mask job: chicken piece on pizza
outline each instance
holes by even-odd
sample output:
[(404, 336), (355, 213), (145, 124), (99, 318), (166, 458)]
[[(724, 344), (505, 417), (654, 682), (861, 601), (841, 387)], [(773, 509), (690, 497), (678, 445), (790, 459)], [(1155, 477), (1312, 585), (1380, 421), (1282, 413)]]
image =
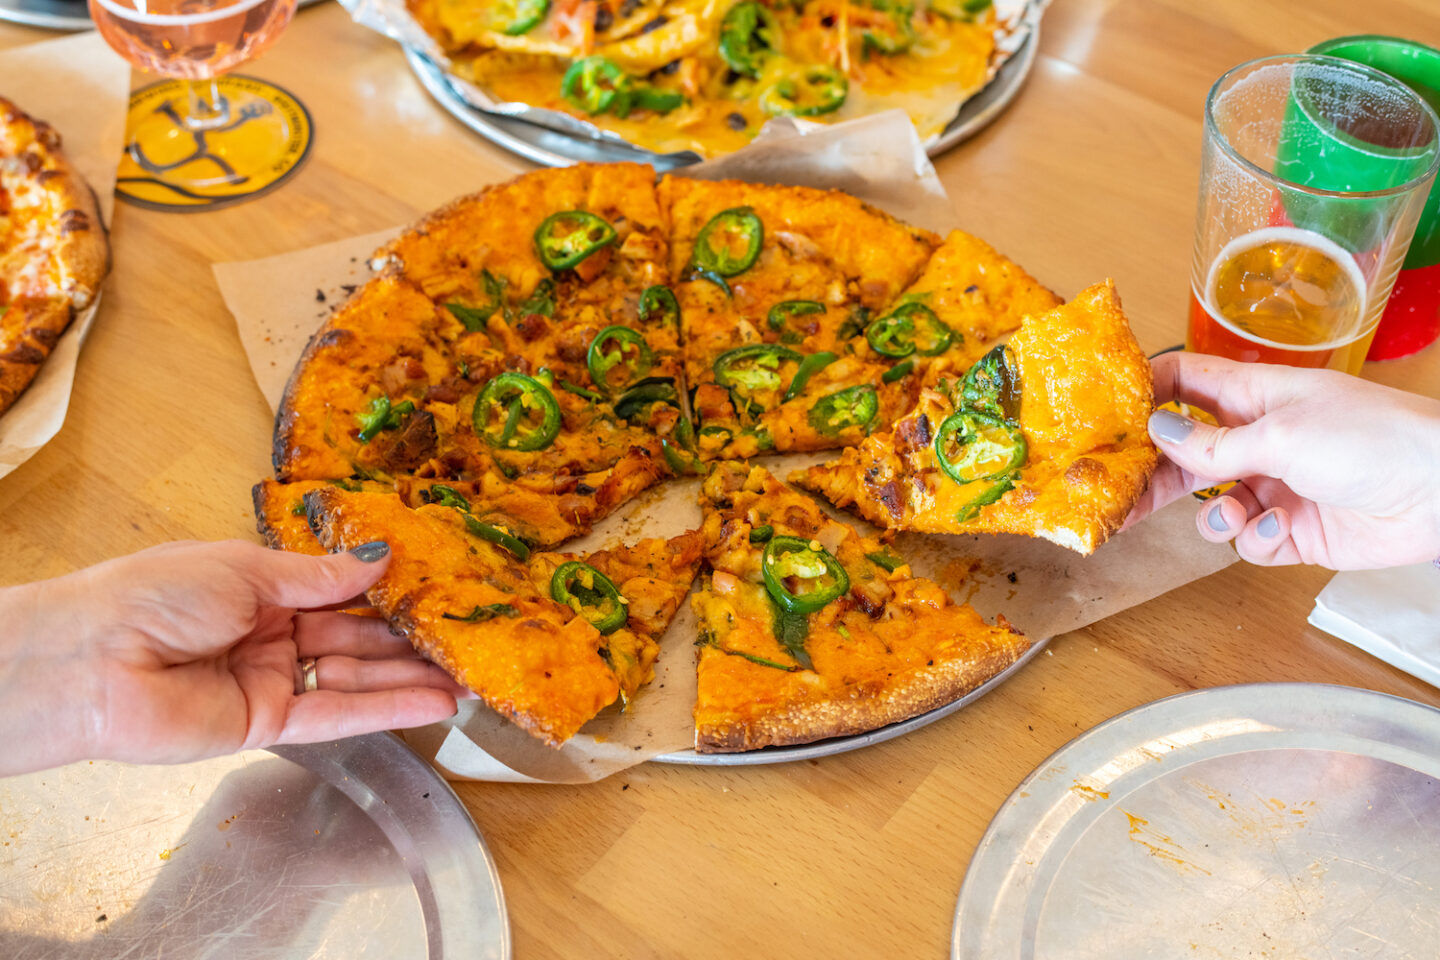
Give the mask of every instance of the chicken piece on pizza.
[(0, 414), (10, 407), (29, 386), (77, 312), (91, 305), (109, 268), (108, 242), (92, 190), (64, 155), (60, 135), (45, 122), (30, 117), (10, 101), (0, 97)]
[(839, 191), (666, 177), (659, 186), (660, 200), (671, 224), (670, 260), (685, 343), (686, 378), (700, 423), (698, 445), (703, 457), (743, 457), (766, 451), (827, 449), (859, 441), (873, 425), (903, 411), (914, 391), (885, 379), (890, 361), (856, 355), (849, 345), (871, 315), (893, 301), (920, 272), (939, 238), (908, 226)]
[(833, 462), (795, 472), (790, 480), (884, 528), (935, 533), (1012, 533), (1047, 539), (1088, 555), (1118, 529), (1146, 487), (1158, 458), (1145, 426), (1154, 404), (1150, 365), (1132, 335), (1111, 282), (1089, 287), (1070, 303), (1043, 314), (1026, 317), (1019, 331), (956, 379), (941, 378), (891, 430), (874, 435)]
[[(688, 589), (698, 566), (699, 547), (694, 533), (665, 542), (647, 542), (581, 559), (532, 554), (519, 540), (456, 507), (433, 504), (412, 511), (395, 494), (353, 493), (328, 485), (305, 494), (309, 524), (323, 547), (335, 552), (380, 539), (391, 545), (390, 567), (366, 595), (395, 630), (498, 712), (552, 746), (559, 746), (597, 713), (623, 695), (628, 700), (650, 676), (659, 638)], [(549, 573), (549, 590), (536, 582)]]
[(786, 487), (763, 469), (732, 461), (716, 464), (703, 486), (705, 557), (711, 571), (691, 600), (699, 620), (696, 750), (726, 752), (805, 742), (866, 731), (917, 715), (956, 700), (1014, 663), (1030, 644), (1001, 618), (990, 626), (968, 605), (956, 605), (939, 585), (910, 575), (910, 568), (880, 543), (825, 515), (813, 500)]

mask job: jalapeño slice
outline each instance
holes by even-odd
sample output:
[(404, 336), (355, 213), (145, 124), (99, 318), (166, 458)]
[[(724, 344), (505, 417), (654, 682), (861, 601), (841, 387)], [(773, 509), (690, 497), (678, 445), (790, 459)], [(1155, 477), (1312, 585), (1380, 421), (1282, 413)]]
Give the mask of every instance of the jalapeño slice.
[(907, 359), (897, 364), (885, 372), (881, 377), (882, 383), (889, 384), (901, 379), (913, 372), (915, 360), (911, 359)]
[(812, 64), (804, 66), (795, 66), (783, 77), (760, 93), (758, 100), (761, 109), (768, 115), (813, 116), (826, 114), (838, 110), (848, 96), (848, 80), (839, 69), (823, 64)]
[(463, 510), (461, 512), (465, 526), (468, 532), (488, 542), (501, 546), (513, 554), (522, 562), (528, 561), (530, 554), (529, 546), (505, 530), (483, 522)]
[(613, 106), (618, 98), (628, 99), (629, 87), (629, 78), (619, 66), (602, 56), (594, 55), (575, 60), (566, 71), (561, 80), (561, 95), (570, 104), (592, 116), (602, 113)]
[(533, 451), (548, 447), (559, 433), (561, 418), (559, 405), (551, 391), (540, 381), (516, 372), (504, 372), (492, 379), (481, 392), (472, 412), (472, 422), (475, 430), (490, 446), (514, 451)]
[(614, 413), (619, 418), (629, 420), (656, 403), (660, 403), (680, 409), (681, 405), (678, 392), (675, 387), (673, 378), (663, 377), (648, 377), (631, 385), (619, 398), (614, 407)]
[(876, 352), (888, 357), (904, 358), (918, 351), (923, 356), (934, 356), (944, 352), (953, 340), (953, 331), (939, 319), (929, 307), (917, 302), (908, 302), (870, 324), (866, 330), (867, 341)]
[[(848, 592), (850, 584), (848, 574), (838, 560), (816, 542), (792, 536), (773, 536), (767, 543), (762, 554), (762, 575), (767, 591), (779, 607), (787, 613), (804, 614), (816, 611)], [(792, 590), (789, 583), (794, 583), (798, 589)]]
[[(587, 353), (587, 368), (595, 385), (605, 392), (623, 388), (644, 378), (653, 366), (653, 352), (642, 335), (624, 326), (612, 325), (601, 330), (592, 341)], [(621, 374), (618, 379), (610, 376), (617, 371)]]
[(867, 5), (877, 11), (888, 14), (889, 21), (883, 25), (866, 29), (863, 33), (864, 50), (867, 54), (872, 51), (886, 55), (902, 54), (913, 46), (918, 36), (912, 22), (913, 6), (893, 0), (868, 0)]
[(993, 6), (993, 0), (929, 0), (928, 8), (932, 12), (946, 19), (968, 22), (972, 22), (980, 18), (980, 15)]
[(787, 402), (802, 393), (809, 379), (815, 374), (837, 360), (837, 355), (827, 351), (810, 355), (804, 358), (783, 397), (781, 402)]
[(1024, 436), (1018, 428), (996, 417), (970, 409), (962, 409), (947, 417), (936, 432), (934, 449), (941, 468), (955, 483), (966, 484), (976, 481), (1006, 477), (1024, 463), (1027, 453), (1027, 445)]
[(510, 36), (523, 35), (536, 26), (547, 14), (550, 4), (549, 0), (494, 0), (488, 12), (487, 18), (492, 29)]
[(758, 258), (763, 242), (763, 224), (751, 207), (738, 207), (722, 211), (710, 219), (701, 229), (697, 236), (691, 262), (699, 272), (714, 274), (722, 278), (734, 277), (753, 265)]
[(879, 405), (877, 393), (873, 385), (862, 384), (831, 393), (816, 403), (809, 413), (809, 421), (816, 430), (825, 436), (835, 436), (846, 428), (867, 426), (877, 415)]
[(1002, 344), (993, 348), (967, 371), (960, 385), (960, 397), (956, 400), (957, 406), (968, 407), (994, 417), (1011, 421), (1018, 421), (1021, 398), (1021, 384), (1019, 368), (1014, 354), (1007, 345)]
[(805, 300), (790, 300), (775, 304), (768, 313), (767, 320), (769, 328), (773, 331), (780, 331), (786, 328), (789, 318), (825, 313), (825, 305), (817, 301)]
[(956, 521), (967, 522), (979, 515), (981, 507), (996, 502), (1013, 487), (1016, 475), (1012, 474), (984, 483), (977, 483), (973, 485), (977, 492), (974, 497), (956, 512)]
[(778, 49), (779, 30), (774, 16), (768, 8), (753, 0), (745, 0), (731, 8), (722, 21), (720, 28), (719, 47), (721, 57), (735, 73), (752, 78), (758, 77), (765, 59)]
[(546, 218), (535, 231), (534, 240), (539, 257), (544, 265), (554, 272), (573, 267), (602, 248), (614, 243), (617, 238), (616, 231), (606, 220), (588, 211), (569, 210), (555, 213)]
[(614, 583), (596, 568), (579, 561), (569, 561), (556, 568), (550, 584), (551, 597), (557, 602), (563, 604), (588, 621), (602, 634), (610, 634), (625, 624), (628, 618), (625, 603)]
[(779, 389), (781, 381), (779, 369), (783, 362), (803, 360), (801, 354), (784, 346), (769, 344), (751, 344), (727, 351), (715, 360), (713, 368), (716, 383), (733, 389), (738, 388), (747, 396), (755, 393)]
[(680, 325), (680, 309), (674, 293), (667, 287), (662, 285), (655, 285), (645, 289), (640, 298), (638, 309), (639, 320), (644, 324), (670, 325), (678, 330)]

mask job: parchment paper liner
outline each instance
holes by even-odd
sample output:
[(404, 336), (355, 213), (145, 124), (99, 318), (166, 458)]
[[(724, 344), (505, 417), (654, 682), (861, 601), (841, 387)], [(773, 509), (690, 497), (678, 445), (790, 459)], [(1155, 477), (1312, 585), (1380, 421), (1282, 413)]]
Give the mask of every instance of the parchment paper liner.
[[(123, 145), (130, 79), (130, 67), (93, 32), (21, 46), (0, 53), (0, 93), (33, 117), (47, 122), (61, 134), (63, 151), (94, 190), (105, 225), (111, 222), (117, 165)], [(0, 418), (0, 478), (6, 475), (30, 458), (60, 431), (66, 416), (80, 349), (92, 328), (99, 297), (74, 319), (24, 394)]]
[[(990, 618), (1001, 612), (1036, 642), (1083, 626), (1224, 568), (1236, 559), (1229, 546), (1204, 543), (1193, 532), (1194, 502), (1186, 499), (1112, 539), (1088, 559), (1046, 542), (1017, 537), (901, 535), (896, 546), (920, 575), (929, 576)], [(560, 750), (548, 749), (477, 702), (466, 702), (453, 720), (406, 734), (407, 740), (450, 778), (527, 782), (581, 782), (595, 780), (657, 755), (689, 748), (693, 744), (694, 655), (695, 624), (687, 603), (665, 636), (654, 682), (641, 691), (629, 715), (610, 707)], [(743, 151), (674, 173), (705, 179), (741, 178), (755, 181), (843, 189), (911, 223), (942, 232), (957, 226), (952, 207), (907, 116), (895, 111), (847, 123), (804, 130), (780, 123)], [(221, 291), (235, 318), (257, 382), (273, 407), (302, 348), (332, 306), (367, 278), (367, 257), (400, 228), (271, 258), (214, 266)], [(582, 554), (620, 540), (673, 535), (699, 525), (698, 480), (668, 482), (642, 495), (564, 549)], [(782, 479), (793, 467), (825, 459), (826, 453), (766, 458), (761, 461)], [(1044, 277), (1043, 265), (1025, 265)]]

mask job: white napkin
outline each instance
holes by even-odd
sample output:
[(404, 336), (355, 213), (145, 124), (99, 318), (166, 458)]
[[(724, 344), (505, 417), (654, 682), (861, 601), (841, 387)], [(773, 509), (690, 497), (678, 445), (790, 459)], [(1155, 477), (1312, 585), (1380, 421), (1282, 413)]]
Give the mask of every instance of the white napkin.
[(1388, 569), (1338, 573), (1316, 598), (1316, 605), (1308, 619), (1311, 624), (1435, 686), (1440, 688), (1440, 570), (1430, 563)]

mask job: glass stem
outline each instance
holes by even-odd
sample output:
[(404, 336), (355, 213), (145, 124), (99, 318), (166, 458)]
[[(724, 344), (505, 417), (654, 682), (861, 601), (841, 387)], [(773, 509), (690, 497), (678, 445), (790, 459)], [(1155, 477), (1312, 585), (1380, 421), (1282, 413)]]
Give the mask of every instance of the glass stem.
[(207, 79), (191, 79), (186, 81), (188, 104), (184, 119), (185, 127), (194, 132), (213, 130), (228, 124), (231, 118), (229, 101), (220, 93), (216, 79), (212, 77)]

